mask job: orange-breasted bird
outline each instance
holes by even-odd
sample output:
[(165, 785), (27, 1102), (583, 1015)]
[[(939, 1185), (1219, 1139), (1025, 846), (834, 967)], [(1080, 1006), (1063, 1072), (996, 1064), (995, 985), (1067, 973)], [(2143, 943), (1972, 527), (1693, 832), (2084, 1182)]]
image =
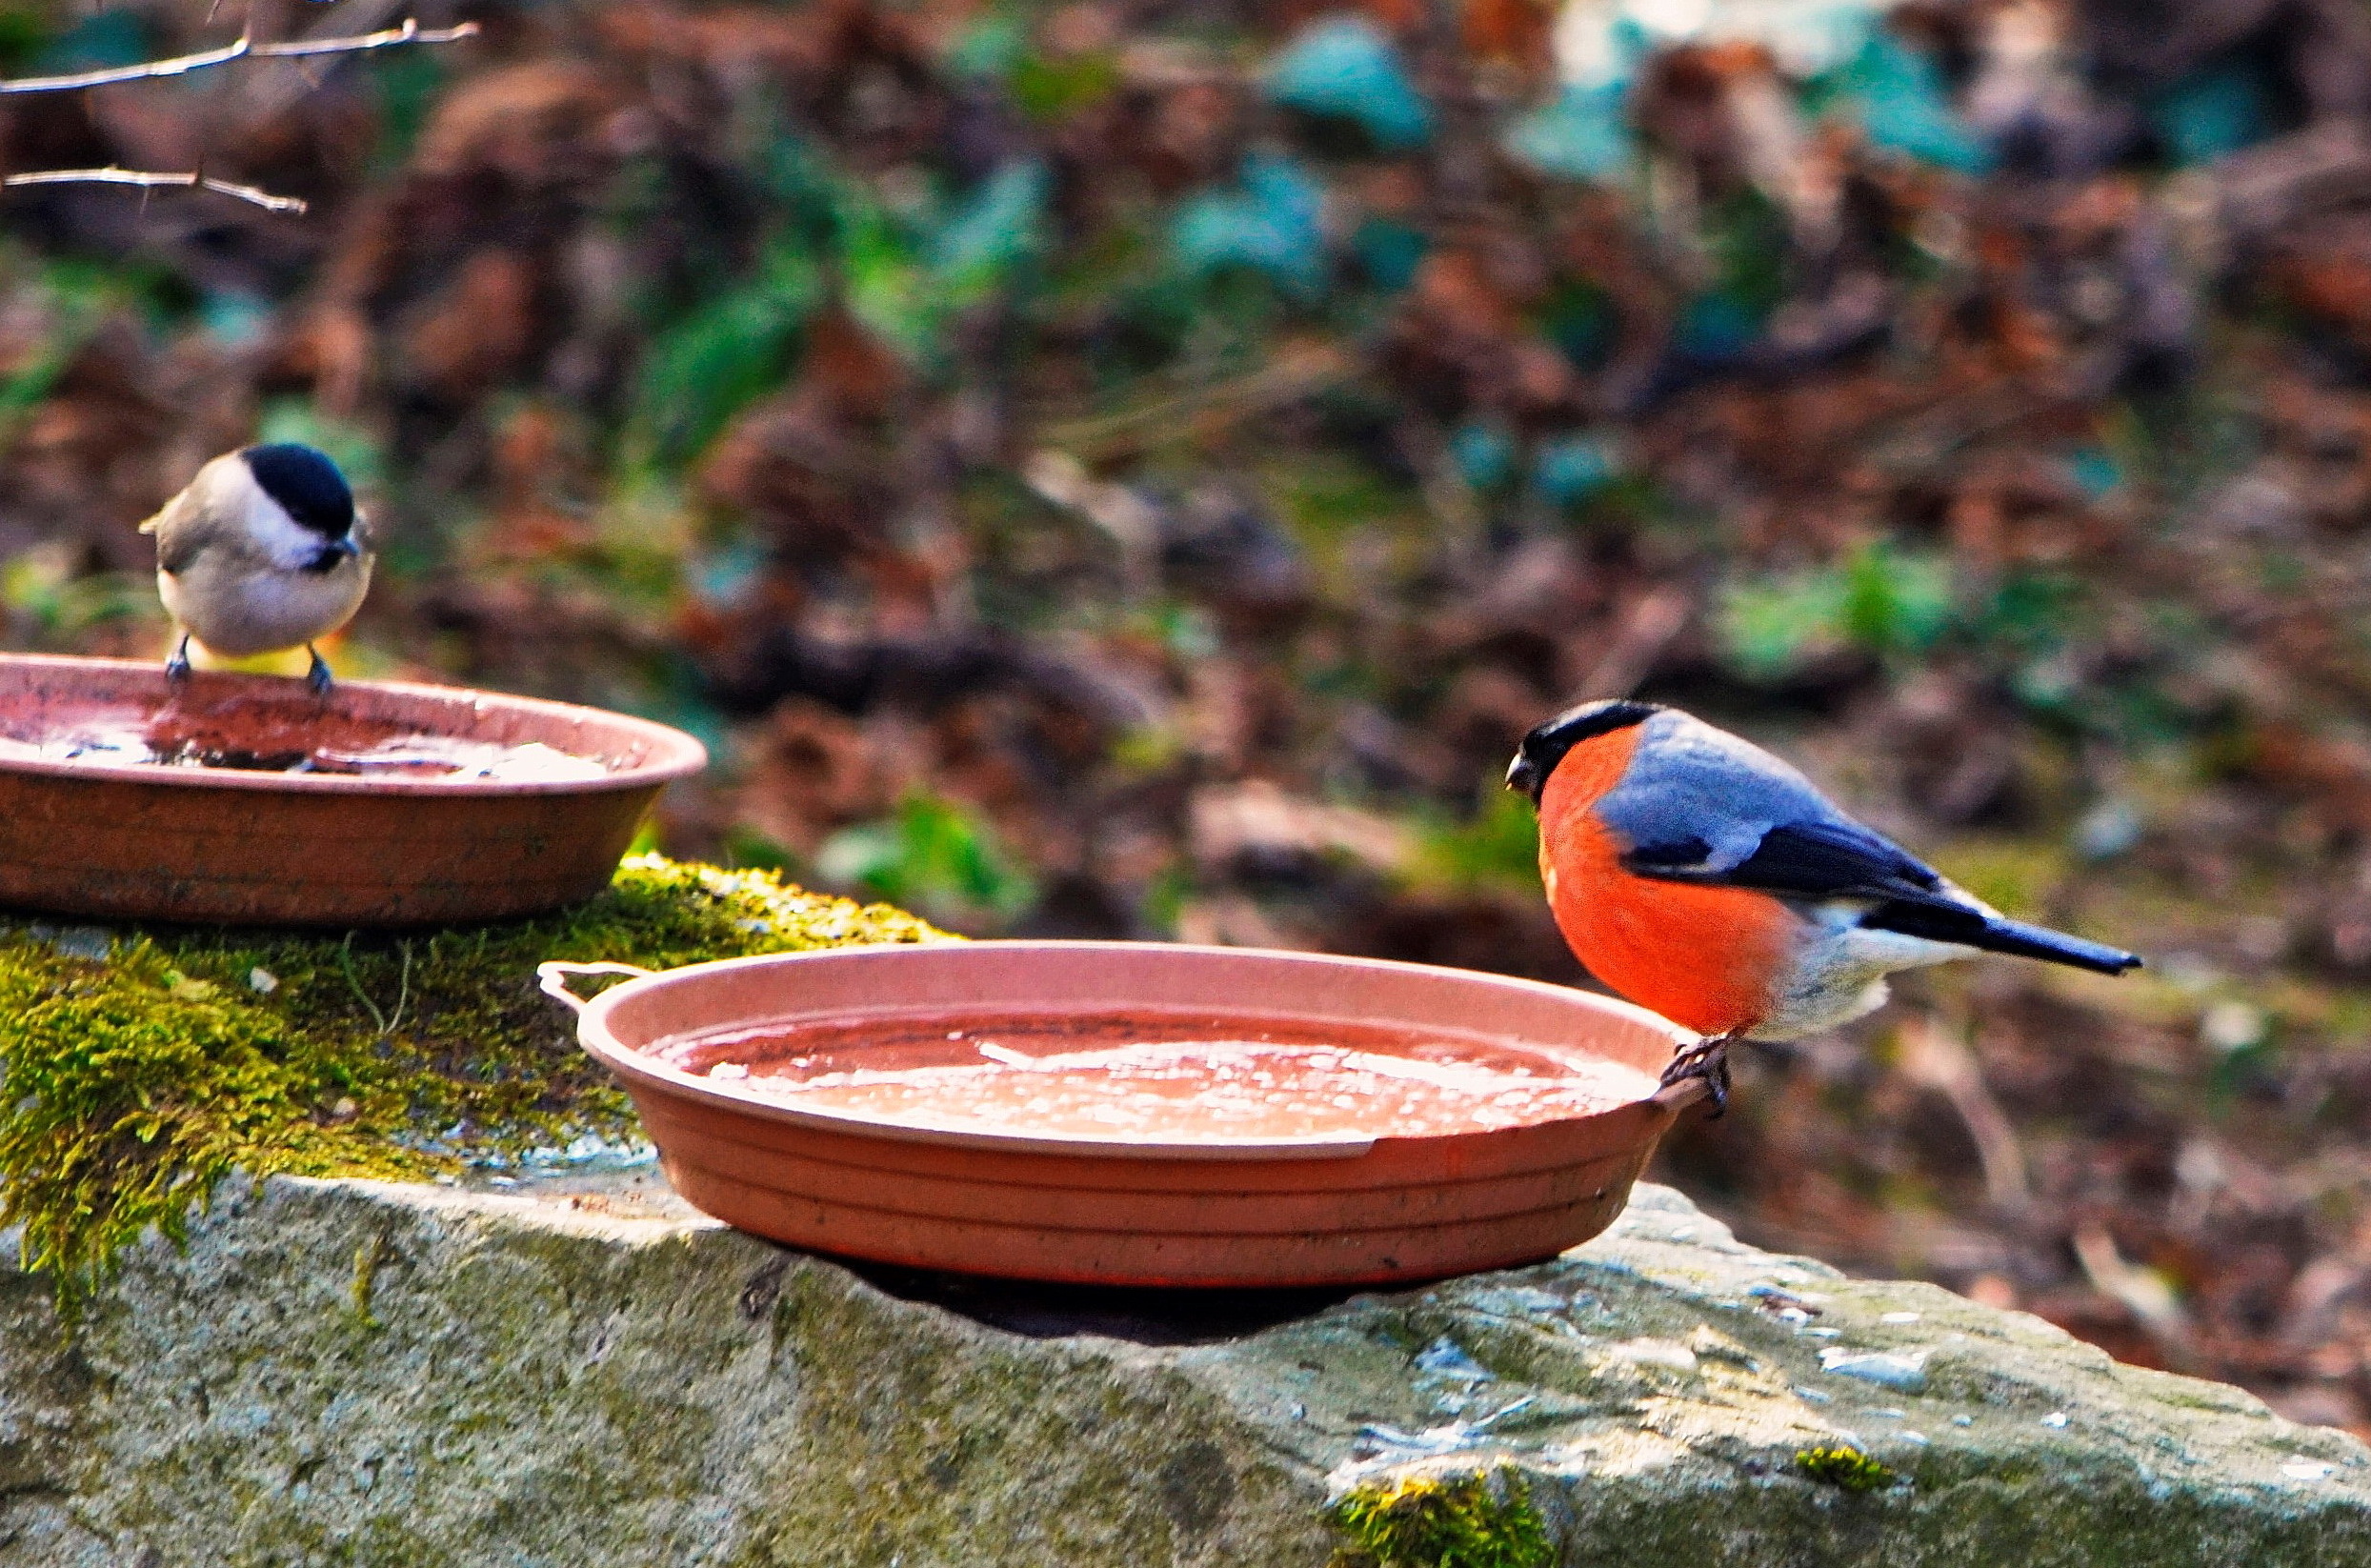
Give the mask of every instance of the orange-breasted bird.
[(2115, 975), (2140, 965), (2134, 954), (2003, 916), (1878, 833), (1853, 820), (1792, 766), (1756, 746), (1678, 711), (1641, 701), (1587, 702), (1531, 730), (1507, 772), (1507, 788), (1528, 794), (1538, 809), (1541, 871), (1555, 919), (1577, 958), (1610, 989), (1705, 1036), (1676, 1058), (1664, 1081), (1702, 1075), (1725, 1106), (1728, 1045), (1737, 1039), (1790, 1040), (1838, 1026), (1883, 1004), (1889, 974), (1992, 951)]

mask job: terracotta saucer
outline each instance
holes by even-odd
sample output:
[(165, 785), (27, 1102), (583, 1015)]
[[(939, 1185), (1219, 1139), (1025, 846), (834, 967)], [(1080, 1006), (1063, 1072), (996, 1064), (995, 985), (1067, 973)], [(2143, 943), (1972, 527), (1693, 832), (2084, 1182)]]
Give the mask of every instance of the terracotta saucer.
[[(620, 965), (544, 964), (543, 987), (578, 1010), (578, 1040), (624, 1080), (673, 1186), (695, 1206), (742, 1229), (805, 1248), (904, 1265), (1054, 1281), (1231, 1287), (1409, 1281), (1541, 1259), (1597, 1235), (1616, 1216), (1658, 1140), (1702, 1084), (1655, 1089), (1655, 1077), (1691, 1035), (1640, 1008), (1564, 987), (1428, 966), (1294, 953), (1125, 942), (987, 941), (861, 948), (730, 960), (653, 974)], [(1378, 1035), (1400, 1035), (1409, 1056), (1438, 1060), (1461, 1048), (1523, 1053), (1577, 1073), (1618, 1062), (1640, 1096), (1587, 1114), (1513, 1125), (1399, 1136), (1389, 1124), (1262, 1138), (1216, 1136), (1191, 1116), (1115, 1136), (1015, 1126), (925, 1125), (808, 1103), (742, 1075), (710, 1076), (705, 1038), (831, 1037), (842, 1064), (861, 1059), (869, 1035), (889, 1066), (906, 1066), (927, 1025), (955, 1038), (968, 1016), (999, 1030), (1017, 1017), (1196, 1016), (1275, 1019), (1302, 1038), (1335, 1028), (1371, 1051)], [(570, 975), (609, 972), (637, 975), (587, 1002), (567, 993)]]
[[(700, 771), (707, 757), (696, 739), (662, 725), (593, 709), (456, 688), (347, 680), (318, 697), (300, 679), (201, 673), (175, 686), (155, 663), (0, 653), (0, 907), (149, 920), (394, 928), (536, 914), (601, 891), (664, 784)], [(382, 765), (412, 745), (549, 760), (546, 776), (468, 777)], [(287, 772), (317, 755), (365, 758), (353, 772)], [(142, 749), (182, 764), (128, 761)]]

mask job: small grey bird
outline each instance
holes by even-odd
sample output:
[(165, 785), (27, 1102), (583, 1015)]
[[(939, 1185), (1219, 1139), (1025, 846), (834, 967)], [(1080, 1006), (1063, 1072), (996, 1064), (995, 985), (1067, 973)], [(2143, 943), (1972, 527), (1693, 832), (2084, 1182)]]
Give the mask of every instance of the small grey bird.
[(179, 494), (139, 527), (157, 539), (159, 594), (182, 633), (166, 673), (177, 681), (190, 673), (189, 648), (192, 638), (211, 653), (238, 658), (304, 646), (311, 656), (308, 679), (315, 692), (328, 692), (332, 674), (312, 643), (348, 623), (366, 597), (373, 560), (369, 524), (356, 510), (350, 487), (331, 458), (308, 445), (278, 443), (251, 446), (210, 461)]

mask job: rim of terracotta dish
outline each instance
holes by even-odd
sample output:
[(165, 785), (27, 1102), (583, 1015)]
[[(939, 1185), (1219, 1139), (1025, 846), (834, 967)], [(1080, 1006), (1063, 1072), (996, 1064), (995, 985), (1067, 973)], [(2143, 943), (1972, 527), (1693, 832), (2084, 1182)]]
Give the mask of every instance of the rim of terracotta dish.
[[(1693, 1044), (1698, 1036), (1642, 1007), (1613, 997), (1548, 982), (1419, 963), (1282, 950), (1176, 943), (1081, 940), (1007, 939), (863, 946), (713, 960), (639, 975), (604, 991), (578, 1009), (576, 1033), (582, 1048), (620, 1076), (774, 1121), (849, 1135), (1001, 1152), (1162, 1160), (1319, 1159), (1357, 1157), (1382, 1142), (1404, 1143), (1472, 1137), (1474, 1130), (1409, 1138), (1371, 1135), (1324, 1135), (1284, 1139), (1114, 1140), (1088, 1134), (1023, 1133), (914, 1127), (829, 1109), (806, 1108), (660, 1062), (621, 1043), (608, 1026), (609, 1015), (630, 996), (711, 973), (815, 962), (913, 962), (938, 952), (1055, 953), (1071, 955), (1105, 951), (1139, 955), (1155, 952), (1318, 968), (1417, 974), (1431, 981), (1485, 991), (1504, 989), (1525, 992), (1627, 1020), (1669, 1036), (1676, 1047)], [(1493, 1131), (1512, 1132), (1589, 1120), (1657, 1101), (1678, 1112), (1706, 1092), (1700, 1080), (1691, 1079), (1582, 1116), (1557, 1117)]]
[[(452, 708), (501, 708), (576, 722), (591, 721), (627, 731), (650, 748), (644, 759), (590, 778), (532, 780), (422, 778), (115, 763), (0, 756), (0, 773), (181, 789), (446, 798), (492, 795), (560, 795), (601, 793), (671, 782), (703, 772), (710, 756), (699, 739), (665, 724), (611, 710), (478, 689), (396, 681), (339, 680), (327, 703), (340, 691), (380, 693)], [(0, 673), (15, 669), (145, 673), (163, 682), (162, 667), (143, 661), (64, 655), (0, 653)], [(211, 671), (191, 673), (191, 683), (251, 690), (284, 699), (302, 678)], [(469, 738), (466, 730), (443, 737)]]

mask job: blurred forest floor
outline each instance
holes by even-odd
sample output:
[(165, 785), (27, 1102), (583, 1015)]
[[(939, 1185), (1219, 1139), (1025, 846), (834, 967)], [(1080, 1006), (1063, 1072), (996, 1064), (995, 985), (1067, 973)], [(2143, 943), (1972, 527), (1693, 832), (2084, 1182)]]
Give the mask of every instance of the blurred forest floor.
[[(212, 196), (65, 187), (9, 192), (0, 241), (0, 596), (14, 647), (160, 653), (143, 517), (211, 454), (257, 436), (313, 440), (348, 464), (392, 542), (340, 670), (481, 683), (643, 711), (710, 737), (719, 765), (664, 821), (663, 846), (896, 898), (961, 930), (1303, 945), (1577, 979), (1538, 898), (1529, 808), (1497, 787), (1519, 734), (1584, 694), (1673, 699), (1763, 739), (2005, 909), (2146, 951), (2153, 967), (2121, 983), (1993, 961), (1922, 978), (1848, 1035), (1746, 1061), (1733, 1114), (1675, 1137), (1660, 1169), (1760, 1241), (2037, 1311), (2130, 1359), (2241, 1381), (2301, 1419), (2371, 1427), (2371, 14), (2348, 0), (1919, 0), (1885, 15), (1806, 0), (1374, 0), (1363, 10), (1197, 1), (427, 4), (421, 22), (482, 21), (472, 42), (299, 65), (268, 61), (0, 107), (7, 167), (197, 169), (311, 201), (299, 218)], [(0, 10), (0, 70), (71, 70), (221, 43), (239, 20), (171, 3)], [(401, 21), (399, 5), (257, 6), (260, 26), (347, 34)]]

